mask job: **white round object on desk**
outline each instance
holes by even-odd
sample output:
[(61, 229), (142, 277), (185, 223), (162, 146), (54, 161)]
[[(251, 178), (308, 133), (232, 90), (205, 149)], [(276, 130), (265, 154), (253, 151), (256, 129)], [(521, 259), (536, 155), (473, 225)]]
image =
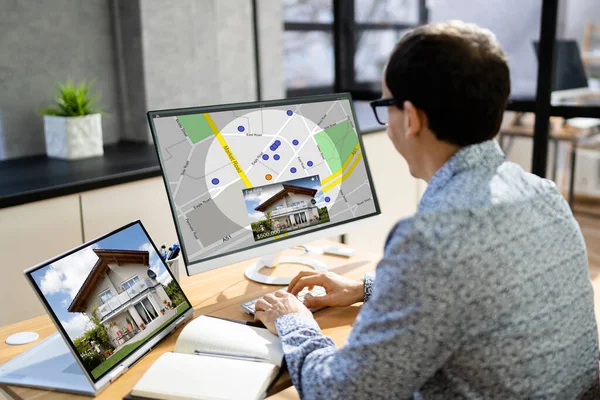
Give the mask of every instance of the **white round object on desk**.
[(5, 340), (6, 344), (11, 345), (21, 345), (30, 343), (38, 339), (39, 335), (34, 332), (20, 332), (10, 336)]

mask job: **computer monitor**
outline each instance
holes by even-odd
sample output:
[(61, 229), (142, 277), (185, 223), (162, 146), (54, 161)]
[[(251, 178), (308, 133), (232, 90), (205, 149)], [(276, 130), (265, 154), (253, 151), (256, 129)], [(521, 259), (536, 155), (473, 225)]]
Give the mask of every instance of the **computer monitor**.
[[(322, 238), (343, 233), (364, 223), (381, 214), (355, 115), (350, 94), (344, 93), (291, 99), (152, 111), (147, 113), (188, 275), (194, 274), (255, 257), (278, 253), (282, 250)], [(274, 262), (264, 258), (247, 270), (246, 277), (265, 283), (284, 284), (292, 277), (278, 279), (257, 274), (261, 266), (270, 266)], [(281, 262), (302, 262), (323, 270), (323, 265), (309, 262), (304, 258)]]
[[(556, 40), (555, 45), (553, 72), (553, 78), (552, 91), (560, 91), (564, 90), (584, 88), (588, 87), (588, 82), (577, 41), (573, 40)], [(537, 57), (539, 50), (539, 42), (535, 41), (534, 46)]]

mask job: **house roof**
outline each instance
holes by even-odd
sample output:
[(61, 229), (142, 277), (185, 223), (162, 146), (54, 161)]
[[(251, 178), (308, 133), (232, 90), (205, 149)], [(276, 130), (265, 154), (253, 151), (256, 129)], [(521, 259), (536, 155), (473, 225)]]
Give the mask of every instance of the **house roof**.
[(128, 264), (136, 264), (149, 265), (149, 251), (101, 249), (93, 249), (94, 253), (98, 256), (98, 260), (83, 283), (68, 309), (69, 312), (84, 312), (86, 308), (86, 304), (89, 297), (93, 292), (97, 285), (101, 282), (103, 274), (106, 272), (110, 263), (119, 265)]
[(268, 207), (284, 197), (287, 193), (304, 194), (313, 197), (317, 192), (317, 190), (298, 186), (290, 185), (283, 184), (283, 189), (261, 204), (254, 209), (257, 211), (264, 212)]

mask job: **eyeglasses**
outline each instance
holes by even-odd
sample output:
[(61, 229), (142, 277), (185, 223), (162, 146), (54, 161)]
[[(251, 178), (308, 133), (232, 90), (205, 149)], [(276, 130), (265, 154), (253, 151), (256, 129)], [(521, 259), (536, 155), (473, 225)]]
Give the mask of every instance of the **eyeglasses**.
[(395, 99), (391, 98), (387, 98), (385, 99), (381, 99), (369, 102), (372, 108), (375, 115), (375, 117), (379, 124), (387, 126), (388, 120), (388, 107), (394, 105), (395, 105)]

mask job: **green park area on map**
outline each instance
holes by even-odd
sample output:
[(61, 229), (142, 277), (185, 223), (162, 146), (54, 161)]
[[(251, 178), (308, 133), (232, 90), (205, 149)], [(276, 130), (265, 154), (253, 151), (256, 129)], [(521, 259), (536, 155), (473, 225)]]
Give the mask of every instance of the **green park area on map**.
[(213, 133), (205, 118), (203, 114), (193, 114), (189, 115), (178, 116), (177, 119), (192, 142), (192, 143), (196, 143), (212, 135)]
[(358, 137), (353, 128), (347, 120), (328, 128), (314, 136), (317, 143), (331, 171), (335, 172), (340, 169), (345, 161), (351, 154), (358, 143)]

